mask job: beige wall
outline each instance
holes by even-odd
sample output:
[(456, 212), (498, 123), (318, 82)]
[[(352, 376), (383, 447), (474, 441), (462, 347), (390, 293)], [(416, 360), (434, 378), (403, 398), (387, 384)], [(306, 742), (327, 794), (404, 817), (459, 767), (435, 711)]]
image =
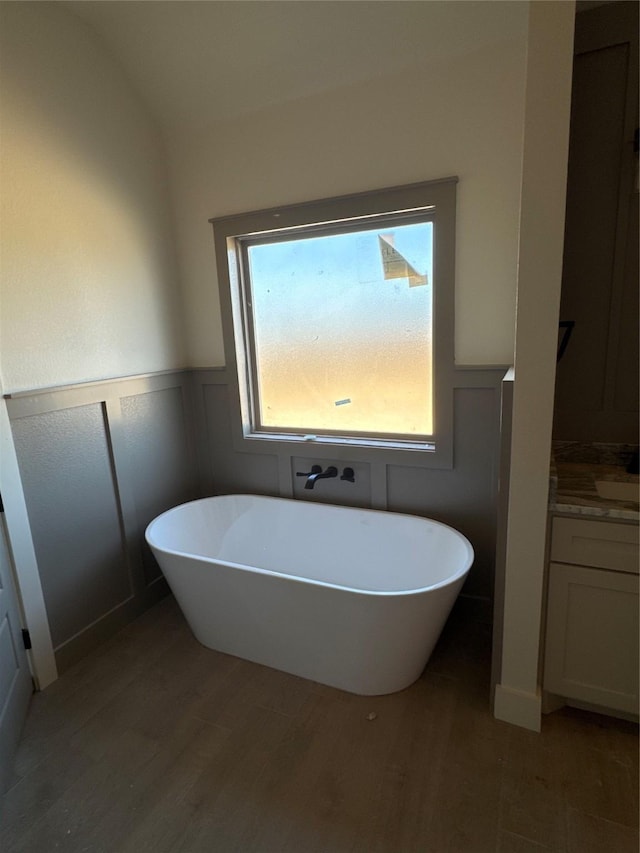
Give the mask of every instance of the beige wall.
[(55, 4), (1, 3), (1, 101), (2, 117), (1, 174), (2, 178), (0, 295), (1, 317), (0, 362), (5, 392), (183, 366), (185, 361), (163, 156), (158, 133), (120, 70), (83, 23)]
[(511, 364), (513, 359), (515, 297), (523, 119), (527, 3), (515, 14), (519, 23), (512, 39), (472, 53), (456, 55), (457, 44), (450, 43), (450, 57), (429, 63), (414, 69), (277, 106), (244, 118), (212, 125), (207, 130), (171, 133), (169, 149), (187, 324), (190, 363), (195, 366), (222, 365), (224, 360), (211, 229), (207, 220), (214, 216), (455, 175), (459, 175), (456, 307), (456, 361), (460, 364)]

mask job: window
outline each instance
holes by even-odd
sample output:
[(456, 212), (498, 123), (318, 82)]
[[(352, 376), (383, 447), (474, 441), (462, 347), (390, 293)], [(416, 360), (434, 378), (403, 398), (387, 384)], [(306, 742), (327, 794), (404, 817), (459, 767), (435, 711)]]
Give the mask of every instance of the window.
[(419, 454), (418, 464), (444, 466), (451, 464), (453, 333), (453, 280), (455, 180), (451, 179), (213, 220), (223, 316), (227, 365), (237, 385), (238, 412), (235, 421), (238, 440), (250, 451), (266, 440), (278, 443), (309, 442), (334, 454), (337, 445), (347, 445), (352, 457), (355, 449)]

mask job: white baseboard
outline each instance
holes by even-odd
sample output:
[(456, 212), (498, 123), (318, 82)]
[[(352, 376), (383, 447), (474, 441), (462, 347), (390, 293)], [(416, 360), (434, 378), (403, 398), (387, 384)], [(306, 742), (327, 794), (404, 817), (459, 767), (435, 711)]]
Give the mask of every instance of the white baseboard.
[(540, 732), (541, 728), (542, 698), (539, 692), (529, 693), (497, 684), (495, 690), (493, 711), (495, 718), (533, 731)]

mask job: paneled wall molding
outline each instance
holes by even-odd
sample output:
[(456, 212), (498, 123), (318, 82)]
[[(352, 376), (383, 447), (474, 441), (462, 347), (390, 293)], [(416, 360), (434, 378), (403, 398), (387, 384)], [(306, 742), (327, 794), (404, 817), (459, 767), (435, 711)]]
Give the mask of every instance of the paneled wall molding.
[(491, 687), (492, 703), (495, 704), (496, 690), (501, 680), (503, 641), (507, 534), (511, 454), (512, 420), (513, 394), (515, 378), (515, 372), (512, 367), (506, 374), (502, 382), (501, 397), (500, 448), (498, 480), (498, 499), (495, 576), (494, 581)]
[[(509, 366), (498, 365), (456, 367), (454, 382), (455, 437), (453, 469), (442, 470), (416, 467), (407, 459), (407, 465), (386, 463), (374, 451), (350, 460), (348, 447), (336, 449), (334, 459), (311, 446), (296, 444), (285, 450), (272, 449), (267, 442), (263, 453), (239, 451), (233, 442), (232, 388), (224, 368), (195, 370), (191, 372), (201, 487), (204, 494), (244, 492), (410, 513), (436, 518), (457, 527), (469, 536), (476, 550), (476, 563), (466, 587), (466, 593), (490, 601), (492, 597), (495, 559), (498, 469), (500, 457), (500, 414), (501, 384)], [(354, 467), (356, 483), (352, 484), (335, 479), (319, 481), (313, 490), (304, 490), (304, 478), (296, 478), (296, 471), (307, 471), (314, 462)]]
[(82, 383), (7, 393), (4, 396), (11, 419), (58, 409), (85, 405), (144, 393), (184, 384), (190, 371), (181, 369), (176, 370), (156, 372), (119, 378), (110, 378)]
[(218, 367), (207, 367), (191, 368), (190, 373), (197, 379), (202, 381), (206, 380), (208, 384), (228, 384), (228, 369), (224, 366)]
[(133, 599), (142, 592), (145, 586), (143, 566), (139, 553), (137, 511), (133, 486), (130, 475), (131, 468), (121, 402), (119, 398), (110, 398), (102, 403), (105, 415), (105, 423), (110, 451), (114, 490), (117, 504), (122, 537), (124, 542), (132, 595), (124, 604)]
[(465, 388), (497, 388), (505, 375), (510, 370), (510, 365), (473, 365), (467, 366), (463, 365), (459, 365), (455, 367), (454, 376), (454, 387), (462, 389)]
[(144, 530), (149, 521), (165, 509), (199, 496), (191, 374), (178, 370), (9, 394), (6, 401), (57, 667), (61, 672), (168, 592), (166, 584), (144, 541)]
[[(295, 445), (287, 452), (242, 453), (233, 446), (229, 375), (224, 367), (177, 370), (7, 394), (6, 402), (57, 668), (64, 670), (166, 593), (166, 584), (145, 543), (144, 530), (149, 521), (165, 509), (200, 496), (223, 493), (247, 492), (423, 515), (452, 524), (471, 538), (477, 557), (464, 593), (488, 601), (492, 598), (496, 540), (497, 472), (499, 459), (500, 389), (505, 370), (503, 366), (457, 367), (454, 392), (455, 448), (453, 468), (440, 470), (386, 462), (375, 455), (354, 460), (355, 482), (324, 480), (308, 491), (297, 473), (316, 461), (313, 448)], [(352, 465), (347, 454), (326, 462), (339, 466)]]

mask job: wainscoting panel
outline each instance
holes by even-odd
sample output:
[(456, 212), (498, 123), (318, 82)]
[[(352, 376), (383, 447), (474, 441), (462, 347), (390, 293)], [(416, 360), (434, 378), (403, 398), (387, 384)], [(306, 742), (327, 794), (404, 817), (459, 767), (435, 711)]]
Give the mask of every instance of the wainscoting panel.
[(213, 479), (211, 491), (215, 494), (244, 493), (270, 495), (279, 495), (279, 482), (278, 459), (272, 454), (243, 453), (235, 451), (232, 438), (228, 387), (221, 384), (205, 384), (200, 394), (195, 395), (204, 407), (204, 425), (210, 453), (210, 467)]
[[(492, 599), (495, 562), (497, 489), (500, 425), (500, 388), (506, 367), (460, 368), (456, 369), (454, 398), (455, 426), (454, 466), (451, 470), (433, 469), (383, 464), (375, 450), (370, 451), (370, 461), (350, 462), (343, 457), (339, 460), (299, 455), (300, 445), (281, 456), (238, 452), (233, 449), (231, 413), (224, 369), (193, 372), (196, 422), (200, 423), (198, 445), (207, 457), (200, 463), (210, 472), (211, 486), (205, 491), (217, 494), (239, 492), (264, 494), (401, 512), (435, 518), (456, 527), (471, 540), (477, 557), (464, 589), (465, 594), (489, 603)], [(351, 465), (356, 473), (356, 484), (332, 480), (319, 481), (313, 491), (304, 491), (304, 478), (296, 478), (296, 471), (308, 471), (315, 461), (325, 466), (335, 464), (341, 474), (345, 465)]]
[(496, 515), (497, 488), (496, 469), (497, 438), (499, 423), (499, 389), (485, 388), (458, 389), (454, 393), (454, 468), (446, 471), (392, 466), (388, 468), (388, 508), (393, 511), (413, 513), (433, 518), (453, 526), (468, 537), (475, 550), (475, 561), (464, 588), (465, 594), (490, 599), (493, 591), (493, 577), (495, 561)]
[(162, 575), (144, 539), (145, 528), (157, 515), (175, 505), (197, 497), (194, 487), (196, 479), (191, 448), (191, 440), (180, 386), (121, 398), (123, 430), (128, 457), (131, 487), (135, 506), (135, 528), (130, 532), (142, 544), (145, 581), (148, 585)]
[[(476, 550), (476, 561), (463, 592), (489, 604), (492, 597), (496, 546), (496, 509), (502, 368), (456, 370), (454, 467), (449, 470), (387, 464), (375, 450), (350, 462), (345, 448), (333, 463), (326, 454), (318, 461), (298, 445), (289, 452), (244, 453), (234, 449), (227, 372), (223, 369), (179, 371), (7, 395), (7, 403), (58, 670), (64, 670), (165, 594), (168, 588), (144, 541), (144, 529), (151, 519), (169, 507), (206, 494), (255, 493), (403, 512), (439, 519), (466, 533)], [(313, 490), (304, 490), (304, 478), (295, 476), (317, 462), (355, 468), (355, 484), (335, 479), (320, 481)]]
[(182, 371), (8, 395), (7, 403), (58, 670), (64, 670), (167, 592), (167, 586), (144, 541), (144, 529), (150, 520), (165, 509), (200, 495), (194, 451), (190, 376)]
[(133, 594), (133, 586), (122, 538), (118, 502), (112, 468), (109, 441), (102, 402), (23, 418), (12, 425), (54, 648), (62, 645), (110, 610), (128, 600)]

